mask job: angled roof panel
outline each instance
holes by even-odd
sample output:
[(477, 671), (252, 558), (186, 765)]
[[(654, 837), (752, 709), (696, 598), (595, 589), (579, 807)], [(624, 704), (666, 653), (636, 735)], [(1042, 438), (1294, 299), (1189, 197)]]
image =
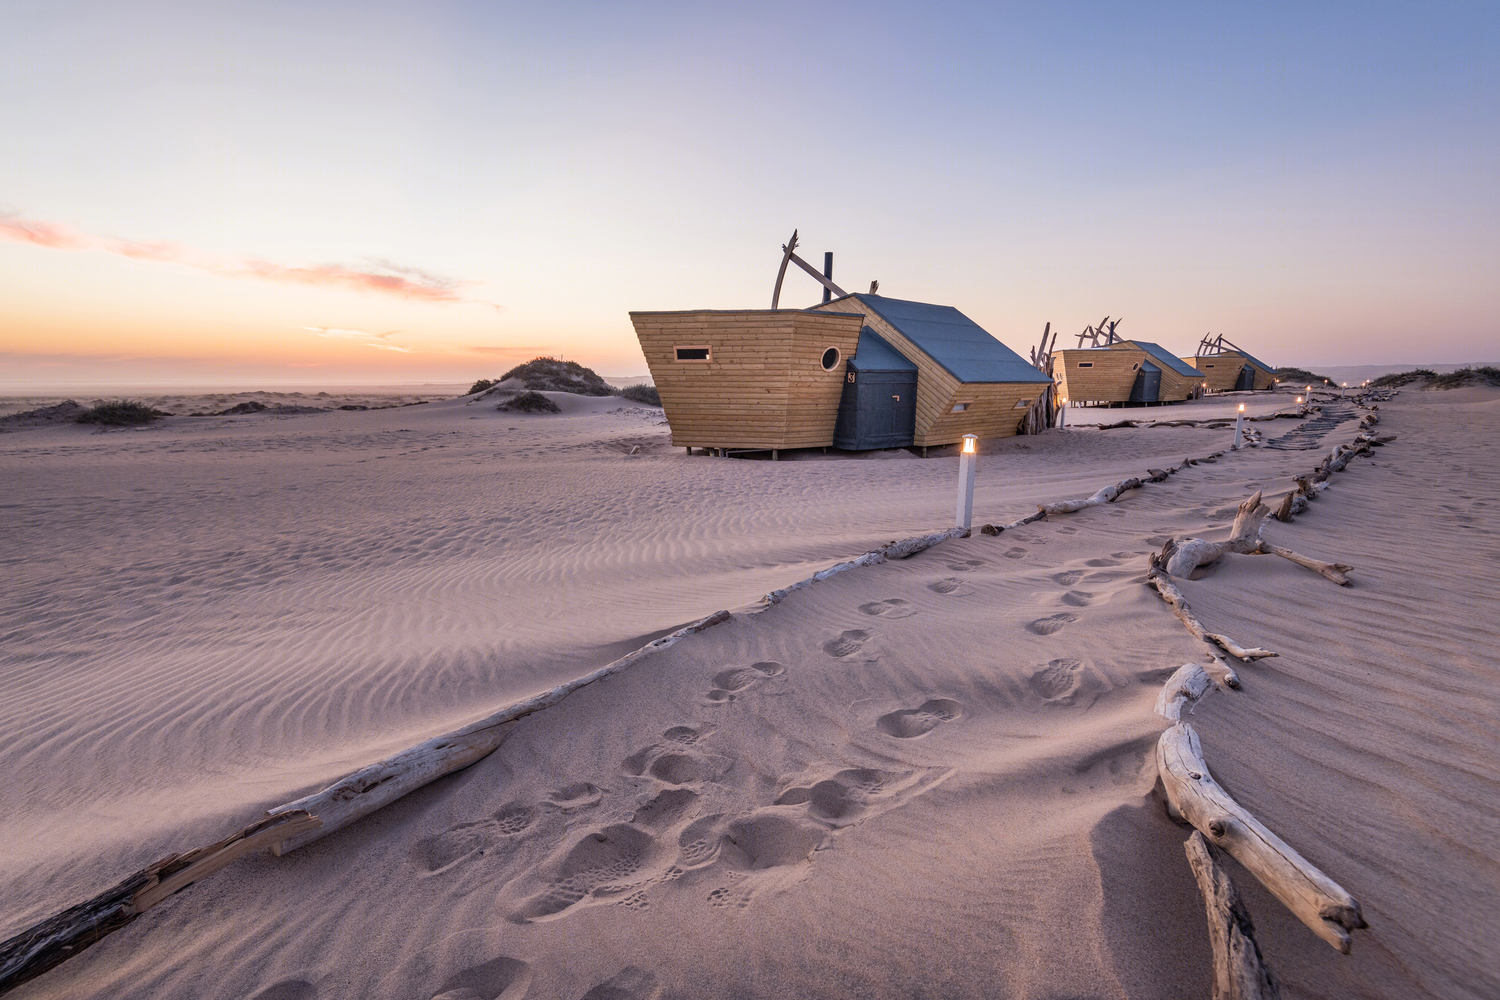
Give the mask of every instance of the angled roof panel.
[(850, 369), (857, 371), (904, 371), (917, 372), (917, 366), (898, 351), (867, 325), (861, 331), (855, 356), (849, 359), (848, 365)]
[(1269, 373), (1275, 373), (1275, 368), (1264, 363), (1240, 348), (1235, 348), (1236, 351), (1258, 367)]
[(1179, 374), (1192, 378), (1201, 378), (1204, 373), (1198, 369), (1186, 363), (1155, 343), (1134, 340), (1129, 341), (1142, 349), (1155, 360)]
[(955, 308), (867, 294), (849, 295), (868, 307), (898, 330), (962, 383), (1048, 383), (1050, 379)]

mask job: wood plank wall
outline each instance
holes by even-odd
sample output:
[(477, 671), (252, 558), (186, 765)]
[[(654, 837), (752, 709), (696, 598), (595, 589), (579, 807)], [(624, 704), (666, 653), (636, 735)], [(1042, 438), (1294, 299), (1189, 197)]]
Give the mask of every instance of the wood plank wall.
[[(1137, 376), (1137, 365), (1146, 360), (1162, 369), (1158, 402), (1177, 402), (1191, 397), (1202, 379), (1182, 375), (1152, 358), (1146, 351), (1127, 342), (1112, 345), (1107, 349), (1066, 349), (1053, 352), (1053, 376), (1059, 383), (1059, 391), (1072, 403), (1109, 403), (1128, 402)], [(1091, 368), (1080, 368), (1079, 363), (1092, 363)]]
[[(1023, 398), (1028, 405), (1050, 386), (1045, 383), (962, 383), (887, 321), (857, 299), (848, 297), (813, 309), (834, 308), (847, 312), (858, 310), (865, 314), (865, 322), (918, 368), (914, 445), (924, 447), (958, 443), (965, 434), (973, 433), (984, 439), (1014, 436), (1026, 411), (1014, 405)], [(955, 402), (971, 402), (969, 409), (957, 414), (950, 412)]]
[(1254, 388), (1260, 390), (1272, 388), (1275, 384), (1274, 373), (1261, 367), (1238, 352), (1228, 351), (1218, 354), (1184, 358), (1182, 360), (1204, 372), (1209, 391), (1219, 392), (1234, 390), (1241, 367), (1248, 364), (1254, 369)]
[[(670, 426), (674, 446), (755, 449), (830, 446), (848, 358), (856, 350), (862, 316), (787, 310), (719, 311), (699, 310), (676, 312), (634, 312), (630, 314)], [(708, 362), (676, 361), (677, 346), (708, 346), (712, 353)], [(832, 371), (823, 371), (820, 358), (828, 346), (838, 348), (841, 357)]]

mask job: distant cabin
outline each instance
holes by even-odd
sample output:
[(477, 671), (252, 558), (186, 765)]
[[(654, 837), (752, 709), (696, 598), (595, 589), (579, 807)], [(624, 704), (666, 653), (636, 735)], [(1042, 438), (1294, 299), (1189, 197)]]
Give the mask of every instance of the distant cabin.
[(631, 312), (630, 316), (662, 402), (675, 446), (741, 450), (767, 450), (835, 446), (852, 450), (952, 444), (970, 432), (984, 438), (1014, 436), (1026, 411), (1052, 381), (954, 308), (868, 295), (848, 295), (806, 310)]
[(1219, 353), (1181, 359), (1202, 371), (1209, 390), (1215, 392), (1230, 391), (1261, 390), (1273, 388), (1276, 382), (1274, 369), (1240, 350), (1226, 350)]
[(1104, 347), (1056, 350), (1052, 352), (1052, 375), (1057, 382), (1059, 395), (1072, 403), (1161, 403), (1182, 401), (1198, 395), (1205, 380), (1201, 371), (1154, 343), (1126, 339)]

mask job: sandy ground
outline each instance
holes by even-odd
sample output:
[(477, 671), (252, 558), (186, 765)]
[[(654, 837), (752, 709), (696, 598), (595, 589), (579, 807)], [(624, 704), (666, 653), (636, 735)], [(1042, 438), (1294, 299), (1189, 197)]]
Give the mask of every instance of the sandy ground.
[[(8, 586), (0, 600), (1, 938), (167, 853), (203, 844), (370, 761), (604, 663), (684, 623), (728, 607), (736, 617), (518, 724), (495, 755), (297, 853), (250, 859), (187, 891), (15, 994), (19, 997), (770, 997), (1204, 997), (1210, 966), (1202, 910), (1173, 825), (1153, 796), (1154, 699), (1166, 674), (1205, 653), (1142, 583), (1146, 555), (1171, 535), (1221, 533), (1246, 494), (1283, 491), (1353, 430), (1354, 410), (1312, 450), (1249, 449), (1190, 469), (1105, 507), (941, 545), (911, 559), (843, 573), (760, 610), (757, 596), (887, 541), (951, 522), (956, 459), (764, 462), (689, 457), (670, 447), (660, 411), (563, 395), (561, 416), (517, 416), (457, 399), (387, 410), (175, 419), (127, 432), (64, 426), (0, 434)], [(1216, 775), (1243, 803), (1361, 901), (1369, 923), (1346, 958), (1328, 949), (1237, 867), (1268, 959), (1289, 997), (1488, 997), (1500, 994), (1494, 709), (1500, 689), (1493, 596), (1500, 588), (1500, 393), (1405, 393), (1381, 411), (1400, 440), (1351, 466), (1300, 520), (1266, 529), (1278, 543), (1357, 566), (1350, 589), (1271, 557), (1239, 557), (1181, 585), (1209, 626), (1282, 654), (1241, 668), (1245, 691), (1211, 696), (1193, 715)], [(1222, 430), (1078, 428), (984, 444), (975, 520), (995, 522), (1229, 444)], [(1202, 417), (1233, 399), (1103, 414)], [(1297, 422), (1256, 423), (1272, 439)]]

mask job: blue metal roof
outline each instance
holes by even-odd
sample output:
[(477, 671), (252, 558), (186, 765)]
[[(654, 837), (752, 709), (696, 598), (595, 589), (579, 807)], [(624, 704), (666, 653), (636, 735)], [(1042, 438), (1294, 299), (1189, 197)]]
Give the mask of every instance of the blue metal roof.
[(1204, 373), (1180, 359), (1155, 343), (1132, 340), (1128, 342), (1144, 350), (1150, 356), (1177, 373), (1194, 379), (1203, 377)]
[(1259, 367), (1269, 373), (1274, 373), (1275, 369), (1268, 365), (1260, 361), (1242, 349), (1236, 348), (1234, 350)]
[(861, 331), (855, 355), (849, 359), (848, 366), (851, 370), (871, 372), (876, 371), (917, 371), (917, 366), (876, 333), (871, 327), (865, 326)]
[(867, 294), (854, 294), (845, 297), (859, 301), (887, 322), (962, 383), (1048, 383), (1052, 380), (955, 308)]

